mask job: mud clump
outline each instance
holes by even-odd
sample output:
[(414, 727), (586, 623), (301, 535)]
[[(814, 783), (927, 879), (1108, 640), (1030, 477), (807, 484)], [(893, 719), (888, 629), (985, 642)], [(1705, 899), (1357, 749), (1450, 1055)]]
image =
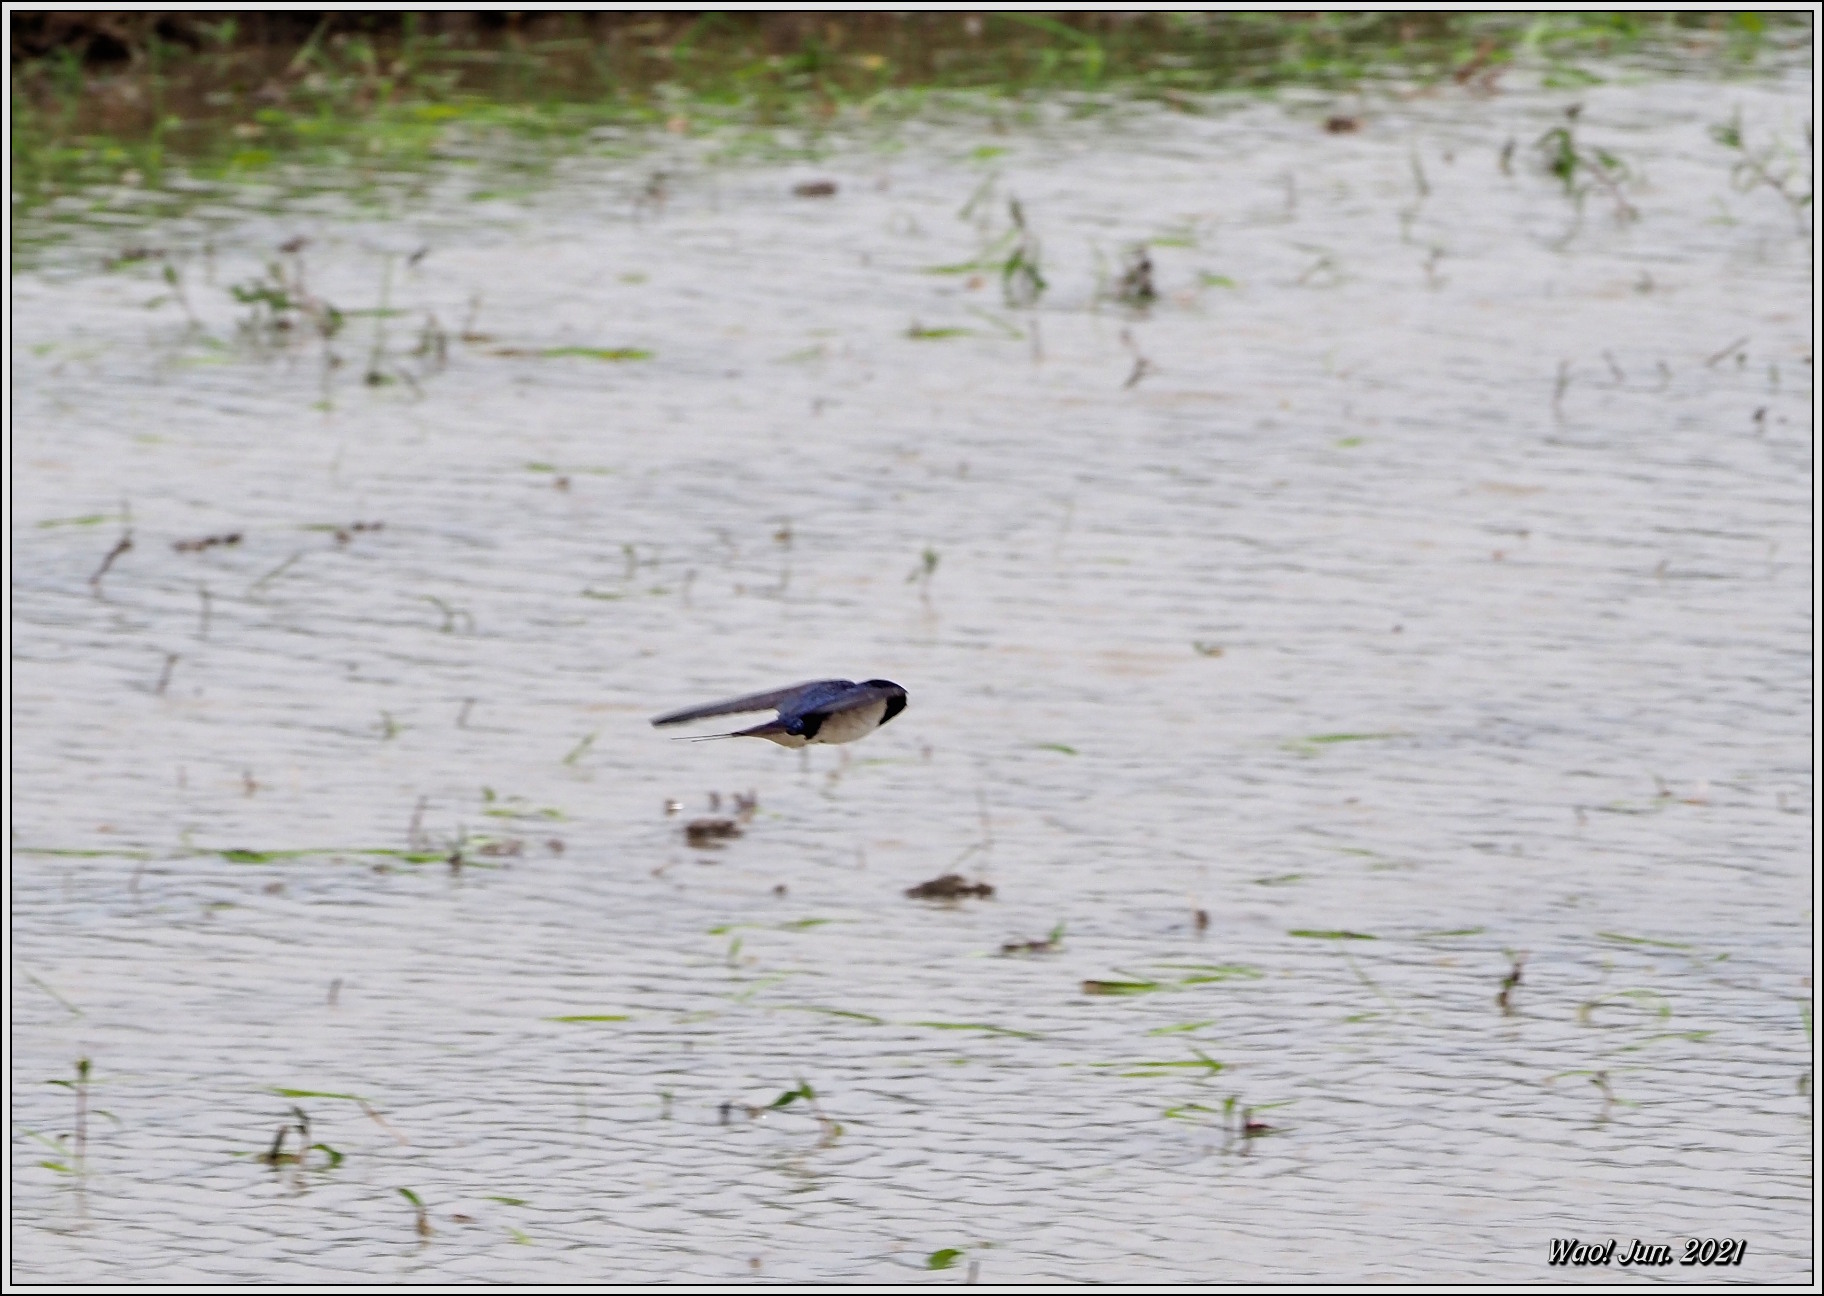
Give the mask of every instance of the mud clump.
[(909, 898), (929, 900), (946, 900), (970, 897), (991, 898), (994, 894), (993, 886), (984, 882), (970, 883), (961, 874), (949, 873), (907, 889), (905, 893)]
[(180, 540), (173, 543), (174, 550), (181, 552), (199, 552), (215, 546), (235, 546), (240, 544), (243, 538), (241, 533), (236, 532), (219, 535), (213, 535), (194, 539)]
[(700, 818), (688, 822), (684, 829), (685, 838), (688, 845), (701, 849), (719, 849), (722, 842), (742, 836), (742, 828), (736, 820), (725, 818)]

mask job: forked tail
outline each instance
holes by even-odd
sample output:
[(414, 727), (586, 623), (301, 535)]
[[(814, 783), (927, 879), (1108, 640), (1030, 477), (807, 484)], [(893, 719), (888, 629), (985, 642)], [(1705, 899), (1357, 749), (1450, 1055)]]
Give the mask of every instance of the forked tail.
[(775, 735), (788, 733), (787, 727), (776, 719), (743, 730), (714, 734), (676, 737), (673, 741), (706, 741), (748, 736), (766, 738), (771, 738)]

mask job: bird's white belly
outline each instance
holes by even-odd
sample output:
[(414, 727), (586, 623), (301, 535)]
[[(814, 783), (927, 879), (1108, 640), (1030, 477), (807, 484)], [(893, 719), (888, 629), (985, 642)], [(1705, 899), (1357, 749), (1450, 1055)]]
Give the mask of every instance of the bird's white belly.
[(859, 739), (879, 727), (886, 708), (886, 701), (882, 700), (865, 707), (840, 711), (828, 717), (819, 728), (812, 742), (827, 744), (841, 744)]

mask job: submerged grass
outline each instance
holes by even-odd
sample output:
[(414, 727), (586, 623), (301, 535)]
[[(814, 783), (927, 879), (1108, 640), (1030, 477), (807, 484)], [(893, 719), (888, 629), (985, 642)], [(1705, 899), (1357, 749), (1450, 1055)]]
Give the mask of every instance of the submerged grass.
[(1185, 1069), (1202, 1072), (1198, 1078), (1211, 1078), (1225, 1069), (1225, 1064), (1201, 1051), (1193, 1048), (1194, 1057), (1180, 1060), (1144, 1060), (1119, 1064), (1133, 1069), (1119, 1072), (1120, 1078), (1155, 1078)]
[(303, 858), (328, 857), (376, 857), (416, 864), (446, 861), (449, 852), (390, 848), (358, 848), (336, 847), (260, 850), (241, 848), (196, 851), (185, 849), (163, 852), (129, 848), (87, 849), (14, 847), (17, 854), (65, 858), (123, 858), (141, 860), (213, 854), (226, 862), (244, 864), (268, 864)]
[(296, 162), (341, 168), (338, 187), (359, 187), (387, 172), (484, 151), (492, 141), (515, 145), (484, 193), (528, 192), (565, 145), (634, 150), (624, 131), (660, 125), (677, 135), (732, 127), (737, 150), (778, 150), (777, 128), (803, 132), (799, 145), (839, 123), (909, 117), (962, 92), (996, 116), (1035, 93), (1122, 94), (1196, 112), (1198, 95), (1292, 85), (1345, 88), (1378, 78), (1420, 84), (1450, 81), (1487, 91), (1516, 63), (1538, 71), (1548, 84), (1591, 84), (1595, 59), (1724, 74), (1748, 72), (1809, 49), (1809, 15), (1797, 13), (1060, 13), (667, 13), (370, 13), (22, 13), (13, 15), (13, 210), (23, 213), (91, 185), (157, 189), (174, 180), (244, 181)]
[(579, 358), (610, 362), (621, 362), (653, 359), (654, 352), (641, 348), (619, 347), (558, 346), (532, 349), (520, 348), (496, 348), (490, 353), (496, 356), (511, 358)]
[(1157, 1036), (1171, 1034), (1192, 1032), (1215, 1024), (1216, 1019), (1207, 1019), (1201, 1021), (1177, 1024), (1154, 1028), (1145, 1033), (1150, 1036)]
[(888, 1020), (875, 1015), (857, 1011), (838, 1009), (815, 1005), (799, 1004), (777, 1004), (769, 1006), (780, 1010), (806, 1012), (859, 1021), (869, 1025), (882, 1026), (891, 1024)]
[(152, 859), (153, 853), (145, 850), (129, 848), (94, 849), (25, 847), (13, 847), (15, 854), (62, 858), (107, 858)]
[(1245, 964), (1183, 964), (1163, 963), (1159, 967), (1190, 974), (1169, 979), (1144, 978), (1117, 968), (1126, 979), (1092, 979), (1081, 982), (1081, 993), (1096, 996), (1128, 996), (1188, 989), (1198, 986), (1236, 980), (1262, 979), (1266, 974), (1260, 969)]
[(1653, 939), (1603, 931), (1595, 934), (1601, 939), (1615, 943), (1687, 951), (1694, 949), (1693, 944)]
[(918, 1021), (907, 1024), (919, 1027), (941, 1030), (980, 1032), (1018, 1038), (1035, 1039), (1043, 1038), (1042, 1034), (985, 1023)]
[(347, 856), (382, 857), (415, 864), (441, 862), (448, 859), (448, 851), (431, 851), (390, 848), (302, 848), (271, 850), (236, 849), (212, 851), (229, 863), (264, 864), (309, 857)]

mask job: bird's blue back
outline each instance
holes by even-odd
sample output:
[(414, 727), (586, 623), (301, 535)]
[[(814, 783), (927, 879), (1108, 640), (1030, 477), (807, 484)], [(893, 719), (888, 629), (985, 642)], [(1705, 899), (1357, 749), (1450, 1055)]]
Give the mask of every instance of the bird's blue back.
[(857, 686), (850, 680), (825, 680), (811, 685), (779, 710), (779, 721), (784, 722), (803, 716), (840, 700)]

